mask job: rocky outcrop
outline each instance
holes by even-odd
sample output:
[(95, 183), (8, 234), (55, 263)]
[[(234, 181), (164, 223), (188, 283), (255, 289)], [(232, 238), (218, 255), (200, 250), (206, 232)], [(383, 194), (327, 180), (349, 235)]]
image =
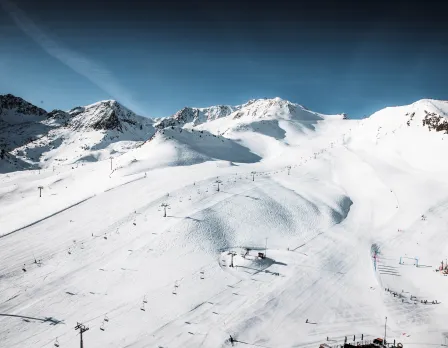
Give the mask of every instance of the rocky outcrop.
[(434, 130), (437, 132), (445, 131), (445, 134), (448, 134), (448, 119), (434, 112), (429, 112), (425, 110), (424, 109), (425, 115), (422, 121), (423, 126), (427, 126), (429, 130), (429, 131)]
[(7, 112), (12, 112), (16, 114), (27, 115), (32, 116), (43, 117), (47, 115), (47, 112), (43, 109), (36, 106), (30, 103), (19, 97), (17, 97), (11, 94), (7, 94), (5, 95), (0, 95), (0, 117)]
[(166, 118), (162, 119), (155, 124), (155, 127), (161, 129), (169, 127), (177, 126), (181, 127), (186, 124), (191, 124), (195, 126), (205, 122), (230, 115), (233, 112), (239, 108), (225, 105), (218, 105), (214, 106), (205, 108), (201, 108), (185, 107), (180, 110), (171, 116)]

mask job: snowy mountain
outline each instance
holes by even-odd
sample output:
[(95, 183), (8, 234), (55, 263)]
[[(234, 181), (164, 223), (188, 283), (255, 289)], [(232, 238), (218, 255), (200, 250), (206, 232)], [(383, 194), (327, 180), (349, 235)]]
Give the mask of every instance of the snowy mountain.
[(352, 139), (358, 147), (366, 148), (366, 151), (380, 151), (387, 152), (388, 157), (395, 156), (397, 160), (411, 162), (413, 167), (422, 169), (431, 168), (443, 171), (448, 168), (448, 164), (441, 160), (445, 156), (446, 150), (444, 144), (446, 139), (448, 119), (448, 102), (436, 100), (424, 99), (406, 106), (388, 107), (375, 113), (365, 120), (361, 121), (362, 131), (352, 135)]
[[(156, 122), (155, 126), (158, 130), (154, 136), (138, 149), (127, 154), (117, 163), (124, 163), (121, 167), (126, 167), (132, 160), (136, 168), (135, 161), (152, 158), (152, 168), (164, 166), (188, 165), (217, 160), (228, 161), (231, 165), (237, 163), (254, 163), (267, 160), (271, 157), (284, 156), (287, 152), (292, 151), (306, 141), (309, 145), (313, 142), (311, 139), (318, 128), (326, 127), (322, 122), (326, 120), (338, 121), (343, 119), (343, 115), (325, 115), (310, 111), (301, 106), (279, 98), (269, 99), (252, 100), (245, 104), (233, 107), (225, 110), (236, 110), (228, 114), (215, 114), (207, 119), (203, 118), (179, 118), (179, 114), (187, 115), (185, 109), (171, 117)], [(200, 109), (204, 112), (217, 109), (211, 107)], [(195, 108), (196, 115), (200, 112)], [(177, 122), (178, 118), (183, 121)], [(336, 134), (332, 137), (340, 136)], [(163, 158), (159, 157), (163, 153)]]
[(11, 162), (17, 164), (17, 168), (47, 167), (57, 164), (94, 161), (108, 158), (114, 154), (121, 154), (137, 146), (152, 136), (155, 132), (152, 120), (135, 114), (115, 101), (103, 101), (83, 107), (76, 107), (66, 112), (61, 110), (55, 110), (48, 112), (11, 95), (1, 97), (2, 122), (0, 132), (1, 147), (8, 153), (10, 157), (15, 159)]
[(0, 95), (0, 148), (7, 150), (13, 149), (31, 141), (35, 138), (48, 131), (49, 127), (41, 122), (45, 120), (47, 115), (46, 111), (31, 104), (22, 99), (9, 94), (7, 95)]
[(15, 124), (29, 122), (35, 122), (43, 119), (47, 115), (46, 111), (31, 104), (19, 97), (16, 97), (10, 94), (5, 95), (0, 95), (0, 122), (4, 122), (10, 124)]
[(82, 129), (110, 131), (114, 130), (121, 132), (135, 130), (134, 128), (142, 130), (144, 125), (147, 126), (148, 124), (152, 126), (152, 120), (138, 116), (131, 111), (124, 107), (114, 100), (109, 100), (107, 101), (103, 101), (84, 107), (77, 107), (67, 112), (71, 119), (69, 125), (72, 128), (77, 130)]
[[(424, 99), (410, 105), (382, 109), (364, 120), (351, 120), (342, 115), (322, 115), (280, 98), (255, 100), (213, 115), (187, 112), (177, 124), (168, 117), (165, 125), (138, 117), (111, 100), (66, 111), (57, 110), (46, 114), (19, 112), (28, 119), (19, 123), (23, 132), (40, 138), (22, 146), (23, 156), (13, 144), (3, 155), (11, 161), (23, 159), (40, 166), (65, 158), (68, 165), (44, 166), (39, 170), (12, 170), (0, 176), (0, 345), (7, 347), (79, 347), (80, 329), (89, 328), (83, 332), (84, 346), (93, 348), (182, 347), (230, 347), (230, 334), (235, 346), (288, 348), (295, 347), (342, 346), (347, 339), (355, 345), (370, 342), (379, 337), (411, 347), (429, 348), (448, 344), (446, 321), (448, 310), (448, 236), (448, 163), (444, 159), (448, 149), (447, 121), (448, 102)], [(120, 156), (104, 161), (115, 150)], [(18, 125), (2, 121), (9, 130)], [(17, 135), (7, 142), (21, 142)], [(93, 148), (80, 149), (84, 143)]]
[(201, 108), (185, 107), (177, 112), (172, 116), (160, 119), (155, 125), (158, 128), (162, 129), (167, 127), (176, 126), (183, 126), (187, 124), (194, 126), (222, 117), (225, 117), (229, 115), (233, 112), (241, 108), (241, 106), (233, 106), (219, 105), (205, 108)]
[[(169, 117), (159, 119), (154, 126), (161, 129), (174, 126), (180, 127), (187, 126), (193, 127), (231, 115), (235, 119), (250, 115), (255, 118), (264, 117), (268, 115), (273, 115), (282, 116), (296, 113), (298, 108), (304, 111), (308, 111), (305, 107), (290, 102), (277, 97), (272, 99), (265, 98), (263, 99), (253, 99), (244, 104), (235, 106), (221, 105), (203, 108), (185, 107)], [(308, 112), (310, 115), (318, 113)]]
[(33, 105), (18, 97), (9, 94), (5, 95), (0, 95), (0, 173), (29, 168), (30, 164), (10, 152), (15, 149), (26, 145), (39, 138), (50, 130), (49, 126), (43, 123), (47, 115), (46, 111)]
[[(201, 161), (226, 158), (238, 162), (252, 161), (264, 153), (257, 144), (244, 144), (244, 139), (232, 138), (235, 134), (244, 130), (271, 136), (278, 140), (289, 131), (289, 138), (281, 144), (273, 144), (274, 148), (298, 141), (297, 133), (292, 128), (302, 133), (310, 130), (326, 116), (308, 110), (301, 106), (279, 98), (252, 100), (239, 106), (215, 106), (204, 108), (184, 108), (173, 115), (156, 121), (138, 116), (114, 100), (104, 101), (83, 107), (76, 107), (68, 111), (56, 110), (48, 112), (13, 96), (6, 96), (2, 113), (7, 115), (0, 131), (4, 151), (8, 153), (9, 167), (4, 162), (2, 171), (8, 171), (26, 168), (45, 168), (53, 165), (80, 163), (107, 159), (112, 155), (121, 155), (152, 140), (158, 131), (161, 135), (167, 129), (172, 129), (171, 138), (175, 137), (180, 146), (174, 145), (178, 154), (176, 159), (167, 159), (166, 163), (186, 163), (182, 157), (195, 157), (197, 161)], [(227, 155), (213, 156), (213, 151), (208, 148), (213, 145), (199, 141), (202, 135), (198, 133), (194, 134), (194, 128), (203, 133), (203, 140), (209, 137), (226, 136), (219, 140), (234, 147), (245, 147), (250, 154), (248, 159), (230, 155), (240, 152), (222, 148), (220, 153), (229, 152)], [(182, 129), (188, 130), (181, 135)], [(151, 145), (151, 151), (156, 151)]]

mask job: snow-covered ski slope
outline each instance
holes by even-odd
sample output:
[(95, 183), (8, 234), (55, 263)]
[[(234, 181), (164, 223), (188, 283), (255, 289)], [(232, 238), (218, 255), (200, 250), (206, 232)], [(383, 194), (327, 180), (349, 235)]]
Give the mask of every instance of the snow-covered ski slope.
[[(448, 165), (446, 161), (448, 135), (421, 124), (429, 112), (446, 118), (448, 103), (426, 99), (411, 105), (384, 109), (364, 120), (343, 120), (341, 115), (327, 116), (288, 106), (284, 100), (255, 101), (253, 113), (242, 108), (229, 115), (196, 126), (167, 127), (141, 146), (111, 160), (57, 166), (38, 170), (7, 173), (0, 176), (0, 347), (22, 347), (79, 347), (78, 321), (90, 329), (83, 334), (85, 348), (114, 347), (227, 347), (230, 334), (237, 340), (235, 347), (317, 347), (329, 337), (330, 345), (342, 344), (345, 336), (368, 339), (383, 336), (387, 316), (387, 337), (410, 347), (434, 347), (446, 342), (448, 327), (448, 277), (434, 271), (448, 256)], [(268, 257), (259, 260), (257, 252), (266, 252)], [(165, 218), (162, 203), (169, 204)]]

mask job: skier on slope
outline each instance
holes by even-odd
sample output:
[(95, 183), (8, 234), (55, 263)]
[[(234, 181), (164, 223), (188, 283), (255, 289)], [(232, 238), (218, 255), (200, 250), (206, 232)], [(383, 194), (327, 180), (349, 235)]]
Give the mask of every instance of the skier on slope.
[(232, 345), (233, 346), (234, 341), (235, 341), (233, 337), (230, 335), (229, 334), (230, 338), (230, 342)]

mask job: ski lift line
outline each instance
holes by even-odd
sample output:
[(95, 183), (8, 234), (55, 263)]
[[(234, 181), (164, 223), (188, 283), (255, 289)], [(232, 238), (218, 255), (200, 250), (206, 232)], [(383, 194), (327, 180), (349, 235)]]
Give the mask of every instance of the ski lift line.
[[(115, 321), (115, 319), (122, 315), (122, 314), (110, 316), (109, 314), (112, 312), (115, 312), (124, 307), (131, 306), (128, 302), (128, 304), (123, 304), (120, 306), (106, 313), (108, 314), (107, 316), (110, 322), (111, 321)], [(99, 315), (84, 321), (82, 322), (85, 323), (89, 323), (97, 319), (103, 317), (104, 319), (105, 314), (103, 313)], [(94, 327), (96, 326), (91, 326)]]
[[(61, 348), (64, 347), (66, 347), (62, 345), (65, 341), (67, 344), (72, 342), (73, 340), (71, 339), (66, 341), (64, 340), (62, 341), (63, 343), (61, 343), (60, 338), (65, 336), (68, 334), (72, 334), (75, 338), (78, 334), (79, 336), (79, 333), (74, 334), (72, 330), (66, 330), (66, 332), (61, 334), (57, 334), (56, 338), (57, 339), (53, 338), (47, 341), (42, 345), (38, 347), (36, 345), (36, 348), (45, 348), (49, 346), (53, 341), (54, 344), (56, 340)], [(32, 337), (33, 337), (39, 334), (40, 333), (37, 333), (27, 338), (21, 342), (26, 341)], [(72, 326), (74, 327), (74, 323)]]
[[(68, 343), (73, 341), (69, 340), (71, 341), (60, 341), (60, 338), (67, 335), (67, 334), (72, 333), (72, 329), (68, 330), (64, 333), (58, 335), (57, 337), (59, 341), (60, 345), (62, 345), (63, 344), (60, 342), (64, 342)], [(130, 310), (124, 312), (118, 315), (111, 317), (108, 315), (107, 316), (109, 321), (111, 321), (111, 318), (115, 321), (121, 316), (133, 309), (134, 308), (130, 308)], [(97, 316), (89, 319), (85, 321), (82, 322), (84, 323), (89, 323), (101, 317), (104, 317), (105, 313), (102, 314)], [(129, 306), (129, 304), (124, 304), (120, 306), (107, 313), (108, 314), (112, 312), (116, 311), (123, 307)], [(43, 348), (48, 346), (51, 342), (54, 342), (54, 339), (52, 339), (41, 346), (38, 348)], [(91, 329), (100, 327), (96, 324), (92, 325), (89, 325), (90, 330)]]
[[(128, 219), (136, 213), (132, 212), (117, 222), (116, 222), (101, 231), (108, 231), (111, 233), (113, 233), (109, 231), (112, 227), (112, 229), (116, 229), (118, 224), (118, 228), (125, 224), (127, 222), (131, 221), (132, 219)], [(43, 259), (51, 259), (57, 255), (60, 254), (67, 252), (65, 246), (64, 249), (58, 252), (51, 253), (43, 253), (44, 258), (40, 258)], [(153, 201), (143, 207), (144, 208), (141, 207), (137, 210), (143, 209), (145, 210), (151, 206), (155, 201)], [(91, 241), (91, 237), (87, 238), (78, 240), (84, 243), (88, 241)], [(94, 197), (95, 195), (77, 203), (78, 204), (79, 204), (89, 199)], [(19, 266), (19, 265), (15, 264), (13, 268), (14, 269)], [(6, 274), (9, 274), (15, 272), (15, 270), (13, 270)], [(108, 233), (106, 232), (100, 232), (100, 236), (103, 233)], [(5, 235), (1, 236), (0, 237), (1, 238), (7, 236)], [(62, 243), (64, 244), (60, 244), (61, 246), (67, 243)], [(161, 197), (159, 198), (161, 199), (165, 196)], [(20, 263), (20, 267), (21, 267), (21, 262), (18, 263)], [(41, 221), (40, 219), (37, 223)], [(44, 256), (48, 256), (48, 258), (46, 257)]]
[[(90, 322), (96, 319), (97, 319), (103, 315), (98, 315), (100, 316), (97, 316), (86, 321), (83, 322), (87, 323)], [(65, 335), (66, 334), (62, 334), (57, 337), (61, 337)], [(198, 272), (199, 271), (195, 272), (192, 274), (197, 274)], [(241, 193), (245, 192), (246, 191), (242, 191)], [(53, 253), (55, 254), (51, 254), (54, 255), (58, 253)], [(202, 269), (203, 269), (203, 267), (199, 268)], [(67, 333), (70, 332), (69, 330)], [(121, 306), (122, 307), (125, 305)], [(213, 263), (212, 261), (211, 263)], [(64, 251), (65, 253), (65, 250)]]
[[(132, 212), (120, 220), (121, 221), (116, 222), (101, 231), (108, 231), (106, 232), (100, 232), (100, 236), (103, 233), (108, 233), (108, 232), (112, 234), (112, 230), (116, 230), (116, 228), (119, 228), (126, 223), (131, 221), (132, 220), (132, 216), (136, 213)], [(84, 243), (91, 240), (91, 236), (90, 238), (86, 238), (81, 240), (78, 240)], [(150, 207), (154, 202), (153, 200), (150, 204), (146, 205), (143, 209), (147, 210), (147, 207)], [(50, 253), (47, 255), (53, 256), (57, 255), (59, 252), (55, 252), (57, 253)], [(65, 248), (64, 250), (60, 252), (65, 252), (66, 252)], [(139, 208), (138, 210), (139, 210), (143, 208)]]
[(52, 217), (70, 209), (87, 201), (96, 196), (96, 194), (93, 195), (72, 204), (45, 217), (37, 220), (25, 226), (16, 229), (0, 236), (0, 239), (4, 238), (10, 235), (20, 231), (28, 228), (29, 227), (39, 224), (39, 223), (48, 219)]
[[(147, 334), (148, 335), (154, 335), (159, 331), (168, 325), (174, 322), (185, 315), (192, 311), (190, 309), (186, 311), (185, 312), (178, 315), (169, 320), (162, 325), (157, 328), (153, 331)], [(218, 296), (226, 291), (230, 290), (229, 289), (226, 285), (224, 288), (211, 296), (203, 301), (201, 302), (205, 303), (209, 302), (214, 299), (217, 295)], [(240, 279), (231, 286), (236, 286), (244, 280)]]

